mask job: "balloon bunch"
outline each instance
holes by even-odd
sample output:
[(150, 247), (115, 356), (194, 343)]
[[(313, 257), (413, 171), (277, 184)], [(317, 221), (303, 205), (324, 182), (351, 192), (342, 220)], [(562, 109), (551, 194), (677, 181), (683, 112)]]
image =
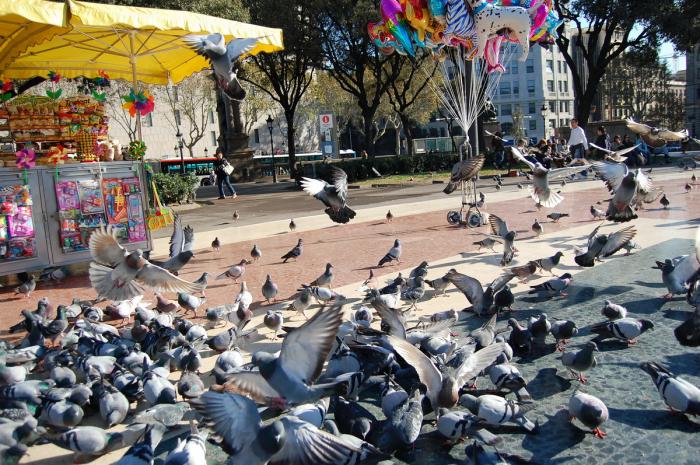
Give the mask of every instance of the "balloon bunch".
[(132, 89), (128, 96), (122, 96), (122, 98), (125, 102), (123, 108), (127, 109), (132, 117), (136, 116), (137, 111), (141, 116), (145, 116), (154, 111), (154, 97), (146, 90), (136, 92)]
[(395, 52), (404, 55), (415, 56), (417, 49), (425, 49), (442, 59), (444, 47), (465, 47), (468, 58), (484, 57), (489, 66), (489, 71), (503, 71), (502, 66), (498, 65), (498, 54), (501, 43), (505, 41), (519, 42), (523, 50), (522, 58), (526, 57), (530, 42), (546, 45), (551, 44), (556, 36), (556, 30), (562, 23), (553, 9), (551, 0), (380, 0), (381, 21), (367, 24), (369, 37), (381, 52), (388, 55)]

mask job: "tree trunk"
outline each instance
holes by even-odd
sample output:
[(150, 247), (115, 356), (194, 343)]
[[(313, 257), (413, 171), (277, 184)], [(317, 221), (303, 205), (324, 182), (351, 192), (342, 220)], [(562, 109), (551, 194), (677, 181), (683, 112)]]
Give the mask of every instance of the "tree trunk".
[(190, 158), (194, 158), (194, 153), (193, 148), (194, 150), (194, 144), (192, 145), (188, 145), (186, 146), (189, 154)]
[(395, 126), (395, 147), (396, 155), (399, 156), (401, 155), (401, 125), (399, 124)]
[(288, 168), (291, 179), (296, 179), (296, 167), (295, 136), (294, 115), (294, 111), (285, 111), (285, 117), (287, 124), (287, 136), (288, 158)]
[(362, 110), (363, 119), (364, 139), (364, 147), (367, 152), (369, 157), (373, 159), (375, 155), (374, 126), (372, 121), (375, 113), (375, 109), (368, 108)]
[(402, 125), (406, 139), (406, 152), (408, 156), (413, 156), (414, 152), (413, 137), (410, 119), (403, 115), (399, 115), (400, 119), (401, 119)]

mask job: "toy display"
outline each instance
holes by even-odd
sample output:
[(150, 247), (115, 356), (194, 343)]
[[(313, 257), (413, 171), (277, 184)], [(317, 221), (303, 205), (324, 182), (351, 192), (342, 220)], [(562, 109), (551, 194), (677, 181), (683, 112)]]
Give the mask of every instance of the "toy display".
[(34, 257), (36, 252), (35, 243), (35, 233), (32, 215), (32, 199), (28, 185), (0, 185), (0, 260), (11, 260)]

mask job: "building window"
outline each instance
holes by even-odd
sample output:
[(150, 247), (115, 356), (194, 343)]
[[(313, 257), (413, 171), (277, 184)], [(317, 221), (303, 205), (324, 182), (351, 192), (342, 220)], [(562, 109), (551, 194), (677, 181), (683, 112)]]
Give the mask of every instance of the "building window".
[(536, 103), (534, 102), (529, 102), (528, 105), (528, 114), (535, 114), (536, 112)]
[(173, 92), (173, 100), (174, 102), (178, 102), (179, 100), (179, 95), (178, 88), (177, 86), (173, 86), (172, 90)]
[(562, 63), (561, 61), (557, 61), (557, 69), (558, 73), (562, 73)]
[(176, 125), (179, 126), (181, 125), (181, 115), (180, 110), (176, 110), (178, 109), (174, 110), (174, 117)]
[(518, 62), (514, 61), (512, 61), (510, 65), (510, 68), (511, 74), (518, 74), (519, 71), (518, 66)]
[(534, 118), (529, 120), (529, 130), (534, 131), (537, 129), (537, 122)]
[(514, 82), (513, 83), (513, 89), (512, 89), (514, 97), (515, 96), (519, 96), (519, 83), (520, 82), (516, 81)]
[(564, 93), (568, 93), (568, 81), (566, 80), (562, 81), (560, 81), (562, 84), (562, 88), (563, 88), (562, 92)]
[(548, 103), (549, 107), (549, 111), (552, 113), (556, 113), (557, 112), (556, 103), (558, 102), (554, 101), (549, 101)]
[(564, 107), (563, 112), (569, 113), (569, 101), (563, 101)]
[(501, 128), (504, 134), (509, 135), (507, 134), (511, 134), (513, 128), (513, 124), (509, 122), (507, 122), (501, 124)]
[(550, 73), (554, 72), (553, 71), (553, 60), (549, 59), (547, 59), (546, 62), (546, 71)]
[(505, 104), (501, 106), (501, 115), (504, 116), (508, 116), (512, 115), (512, 105), (510, 104)]
[(535, 93), (535, 81), (533, 80), (527, 80), (527, 88), (528, 94), (529, 96), (533, 96)]
[(259, 144), (260, 142), (260, 138), (259, 129), (255, 128), (257, 129), (254, 129), (254, 143)]
[(212, 124), (215, 122), (214, 119), (214, 115), (213, 110), (209, 110), (208, 115), (208, 122)]
[(526, 73), (528, 73), (529, 74), (534, 73), (534, 61), (532, 58), (528, 58), (526, 61)]
[(211, 145), (216, 147), (218, 144), (216, 133), (215, 131), (211, 131), (210, 133), (211, 141)]
[(510, 95), (511, 91), (509, 82), (501, 82), (499, 88), (499, 94), (502, 95)]
[(555, 90), (554, 81), (552, 80), (547, 80), (547, 88), (548, 92), (552, 92), (552, 94)]
[(556, 119), (550, 119), (549, 122), (549, 127), (556, 128)]
[(152, 113), (148, 113), (142, 120), (142, 122), (144, 127), (153, 127)]

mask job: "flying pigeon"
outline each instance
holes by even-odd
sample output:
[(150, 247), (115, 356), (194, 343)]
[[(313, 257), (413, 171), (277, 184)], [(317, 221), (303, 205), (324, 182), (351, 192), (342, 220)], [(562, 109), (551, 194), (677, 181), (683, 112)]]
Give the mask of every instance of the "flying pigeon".
[(569, 415), (572, 420), (577, 419), (586, 426), (590, 428), (597, 438), (604, 439), (607, 434), (600, 430), (600, 426), (609, 418), (609, 413), (605, 404), (598, 398), (588, 394), (579, 391), (575, 391), (570, 399), (568, 406)]
[(280, 258), (283, 259), (283, 263), (287, 263), (288, 260), (293, 258), (296, 261), (301, 255), (303, 251), (303, 239), (299, 238), (296, 246)]
[(498, 277), (484, 289), (481, 283), (476, 279), (458, 272), (453, 268), (443, 277), (453, 284), (461, 291), (472, 305), (473, 312), (480, 316), (488, 314), (491, 310), (493, 303), (494, 294), (503, 288), (510, 280), (515, 275), (509, 274), (505, 274)]
[(654, 148), (660, 148), (667, 144), (667, 142), (682, 141), (689, 138), (687, 128), (676, 132), (665, 129), (658, 128), (635, 122), (632, 118), (628, 118), (626, 121), (627, 128), (641, 136), (645, 143)]
[(611, 221), (620, 222), (625, 222), (638, 218), (631, 206), (637, 203), (639, 197), (644, 197), (653, 191), (653, 186), (650, 179), (645, 175), (641, 169), (631, 172), (626, 164), (606, 162), (597, 162), (592, 164), (593, 169), (605, 183), (608, 189), (613, 195), (609, 202), (608, 208), (606, 212), (606, 218)]
[(450, 194), (456, 190), (460, 183), (468, 181), (476, 176), (485, 163), (485, 156), (480, 156), (457, 162), (453, 166), (449, 182), (443, 191), (446, 194)]
[(640, 145), (638, 144), (631, 147), (627, 147), (616, 151), (606, 149), (589, 142), (589, 146), (590, 146), (606, 154), (605, 158), (611, 161), (618, 163), (624, 163), (628, 159), (624, 155), (636, 149)]
[(245, 92), (239, 84), (236, 70), (238, 61), (246, 54), (252, 50), (261, 38), (235, 38), (226, 43), (223, 35), (218, 33), (207, 35), (188, 35), (183, 37), (183, 41), (201, 55), (209, 59), (218, 83), (231, 100), (244, 100)]
[(514, 241), (516, 236), (516, 231), (509, 229), (507, 223), (499, 217), (495, 215), (489, 215), (489, 219), (488, 219), (491, 230), (493, 234), (488, 236), (488, 237), (504, 244), (503, 256), (501, 262), (501, 266), (508, 265), (512, 260), (517, 250), (514, 245)]
[(564, 177), (581, 172), (588, 167), (577, 166), (552, 169), (547, 169), (538, 162), (534, 163), (529, 160), (515, 147), (510, 147), (515, 158), (529, 166), (533, 174), (533, 184), (530, 188), (531, 197), (536, 202), (547, 208), (552, 208), (558, 205), (564, 198), (558, 193), (554, 192), (550, 189), (549, 182)]
[(185, 292), (192, 293), (201, 292), (202, 286), (182, 280), (160, 267), (153, 265), (143, 257), (141, 251), (128, 252), (119, 243), (112, 228), (96, 230), (91, 236), (89, 246), (93, 260), (90, 264), (89, 274), (92, 287), (96, 289), (99, 296), (114, 300), (126, 300), (145, 293), (144, 286), (148, 286), (156, 291), (167, 292)]
[(400, 239), (395, 239), (393, 247), (389, 250), (385, 256), (379, 261), (377, 266), (381, 267), (382, 266), (387, 263), (391, 263), (393, 261), (400, 263), (400, 259), (402, 252), (402, 245)]
[(342, 169), (335, 167), (331, 167), (333, 185), (323, 180), (302, 177), (301, 185), (305, 192), (323, 202), (327, 206), (325, 212), (333, 222), (343, 224), (347, 223), (357, 215), (347, 204), (348, 187), (347, 186), (347, 175)]

